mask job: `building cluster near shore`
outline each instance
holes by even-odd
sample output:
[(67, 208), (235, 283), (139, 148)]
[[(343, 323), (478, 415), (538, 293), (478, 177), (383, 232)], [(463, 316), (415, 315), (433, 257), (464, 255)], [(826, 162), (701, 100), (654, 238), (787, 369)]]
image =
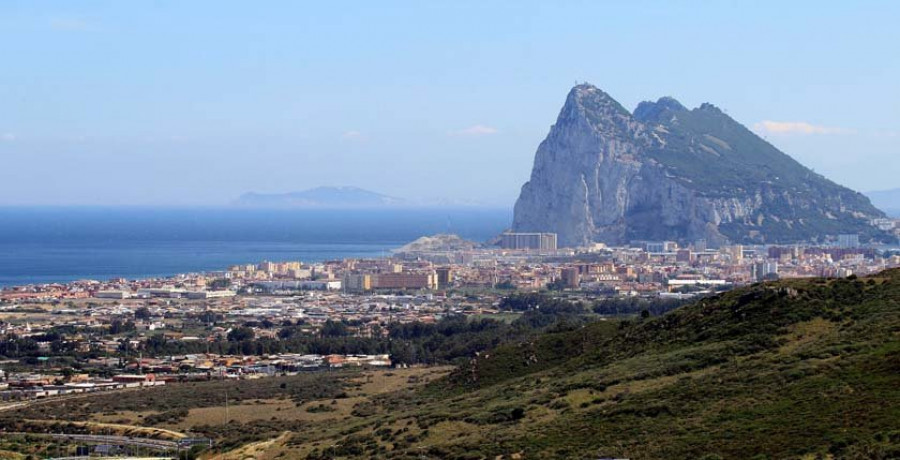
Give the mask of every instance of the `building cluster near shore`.
[(294, 292), (317, 291), (362, 295), (374, 293), (423, 291), (440, 292), (461, 289), (491, 289), (499, 286), (527, 290), (538, 290), (551, 286), (628, 295), (666, 292), (692, 285), (742, 285), (776, 277), (843, 277), (852, 274), (865, 275), (900, 263), (897, 250), (881, 250), (860, 245), (858, 235), (840, 235), (834, 244), (823, 246), (810, 245), (726, 246), (711, 248), (702, 240), (684, 246), (671, 241), (640, 241), (624, 247), (557, 248), (555, 233), (503, 233), (497, 247), (468, 247), (461, 249), (419, 246), (414, 250), (399, 250), (386, 258), (333, 260), (307, 264), (294, 261), (234, 265), (220, 272), (184, 274), (166, 278), (137, 280), (114, 279), (105, 281), (85, 280), (68, 283), (8, 287), (0, 291), (0, 300), (3, 304), (84, 299), (180, 299), (203, 300), (225, 299), (239, 295), (282, 295)]
[[(843, 235), (830, 245), (709, 246), (702, 240), (684, 246), (671, 241), (641, 241), (623, 247), (557, 248), (553, 234), (528, 234), (504, 234), (496, 247), (486, 247), (443, 236), (426, 238), (428, 244), (410, 244), (383, 258), (334, 260), (311, 263), (295, 261), (233, 265), (221, 271), (139, 280), (112, 279), (11, 287), (0, 291), (0, 335), (26, 340), (36, 353), (51, 357), (60, 349), (96, 356), (84, 366), (108, 371), (87, 381), (53, 380), (34, 385), (26, 374), (4, 373), (4, 399), (40, 397), (71, 392), (119, 388), (128, 375), (154, 375), (153, 382), (198, 378), (256, 378), (276, 373), (345, 366), (391, 366), (390, 355), (262, 354), (251, 349), (236, 357), (217, 353), (214, 347), (232, 343), (235, 330), (250, 329), (252, 338), (280, 341), (285, 328), (308, 337), (318, 337), (330, 322), (341, 322), (346, 337), (385, 338), (392, 323), (434, 323), (451, 314), (484, 317), (520, 314), (498, 311), (501, 300), (512, 292), (550, 290), (578, 300), (630, 297), (682, 299), (770, 279), (789, 277), (843, 277), (873, 273), (900, 265), (899, 250), (861, 246), (855, 235)], [(177, 356), (142, 356), (154, 340), (202, 353)], [(0, 369), (18, 368), (23, 363), (14, 360)], [(68, 331), (60, 341), (59, 329)], [(40, 361), (30, 367), (40, 369)]]

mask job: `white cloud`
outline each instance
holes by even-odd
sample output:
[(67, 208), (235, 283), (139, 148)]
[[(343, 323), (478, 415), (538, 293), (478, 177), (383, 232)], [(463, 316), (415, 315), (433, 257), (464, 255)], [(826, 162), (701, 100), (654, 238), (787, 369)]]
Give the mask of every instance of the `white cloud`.
[(364, 135), (359, 131), (354, 130), (350, 130), (343, 133), (341, 136), (342, 139), (352, 140), (356, 140), (364, 138)]
[(496, 128), (484, 125), (478, 124), (463, 129), (451, 132), (452, 135), (465, 136), (480, 136), (496, 134), (498, 131)]
[(10, 142), (16, 140), (16, 135), (13, 133), (3, 133), (1, 134), (0, 135), (0, 141)]
[(64, 31), (85, 31), (92, 30), (92, 26), (85, 21), (75, 18), (68, 18), (59, 17), (50, 19), (50, 27), (55, 30)]
[(824, 134), (850, 134), (855, 133), (851, 130), (842, 128), (822, 126), (804, 122), (789, 122), (765, 120), (754, 124), (754, 128), (757, 132), (773, 134), (799, 134), (803, 135)]

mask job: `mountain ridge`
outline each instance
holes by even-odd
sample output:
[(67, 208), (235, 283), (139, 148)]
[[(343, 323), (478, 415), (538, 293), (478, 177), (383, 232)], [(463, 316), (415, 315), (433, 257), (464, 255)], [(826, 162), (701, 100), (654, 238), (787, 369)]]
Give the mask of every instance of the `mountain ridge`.
[(404, 204), (404, 200), (379, 193), (352, 186), (322, 186), (300, 191), (269, 194), (250, 192), (243, 194), (233, 203), (238, 206), (253, 207), (300, 208), (371, 208), (400, 206)]
[(267, 193), (247, 192), (231, 202), (232, 206), (248, 208), (301, 209), (422, 209), (428, 208), (445, 209), (492, 209), (500, 207), (471, 200), (442, 198), (434, 199), (409, 199), (397, 197), (353, 186), (320, 186), (304, 190), (281, 193)]

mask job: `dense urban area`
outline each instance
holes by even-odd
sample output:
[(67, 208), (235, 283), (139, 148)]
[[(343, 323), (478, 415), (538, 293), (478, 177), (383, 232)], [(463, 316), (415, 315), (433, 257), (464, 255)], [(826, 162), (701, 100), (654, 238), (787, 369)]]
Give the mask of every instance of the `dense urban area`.
[(702, 240), (684, 247), (672, 242), (645, 242), (618, 248), (557, 249), (554, 234), (504, 234), (493, 247), (469, 242), (452, 235), (426, 236), (395, 251), (391, 257), (362, 260), (264, 262), (232, 266), (221, 272), (183, 274), (166, 278), (133, 280), (84, 280), (70, 283), (8, 287), (0, 295), (2, 313), (0, 354), (8, 358), (2, 363), (4, 399), (44, 397), (70, 392), (122, 387), (126, 384), (162, 384), (168, 381), (203, 378), (248, 378), (322, 367), (403, 365), (446, 362), (464, 355), (449, 356), (434, 346), (405, 347), (404, 338), (463, 317), (511, 322), (527, 309), (513, 307), (510, 299), (526, 298), (525, 293), (579, 301), (598, 316), (631, 314), (703, 295), (765, 280), (781, 278), (862, 276), (900, 265), (900, 252), (861, 246), (856, 235), (842, 235), (828, 246), (726, 246), (709, 249)]

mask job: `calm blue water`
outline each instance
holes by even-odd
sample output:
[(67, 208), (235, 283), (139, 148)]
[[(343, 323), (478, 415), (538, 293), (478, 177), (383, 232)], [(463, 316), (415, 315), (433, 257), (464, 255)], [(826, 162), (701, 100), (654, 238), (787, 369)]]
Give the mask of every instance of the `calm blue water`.
[(0, 286), (50, 282), (61, 282), (79, 279), (139, 278), (224, 269), (231, 264), (286, 260), (317, 261), (349, 257), (377, 257), (420, 236), (448, 232), (456, 233), (466, 238), (481, 241), (491, 238), (510, 225), (511, 210), (434, 210), (346, 211), (120, 208), (0, 208)]

